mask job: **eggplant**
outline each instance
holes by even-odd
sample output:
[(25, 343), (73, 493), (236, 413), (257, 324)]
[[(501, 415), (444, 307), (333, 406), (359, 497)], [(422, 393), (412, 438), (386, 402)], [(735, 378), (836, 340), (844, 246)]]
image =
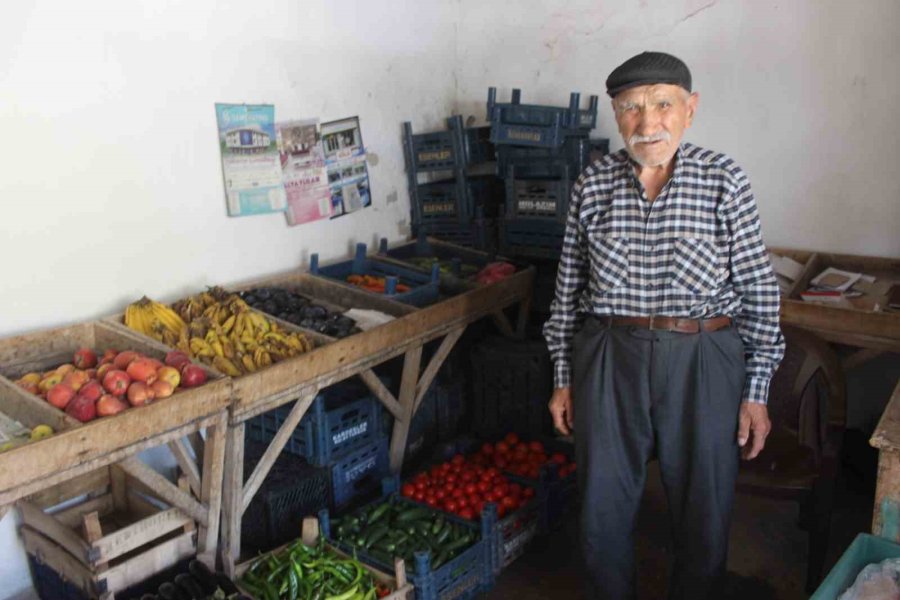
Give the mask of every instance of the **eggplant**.
[(176, 585), (184, 591), (193, 600), (202, 600), (206, 595), (201, 585), (189, 574), (182, 573), (176, 576), (174, 580)]
[(183, 590), (171, 582), (167, 582), (160, 585), (158, 592), (160, 597), (164, 600), (191, 600), (190, 596), (183, 592)]
[(212, 594), (216, 591), (217, 587), (215, 576), (204, 563), (193, 559), (188, 566), (188, 571), (197, 583), (199, 583), (205, 594)]

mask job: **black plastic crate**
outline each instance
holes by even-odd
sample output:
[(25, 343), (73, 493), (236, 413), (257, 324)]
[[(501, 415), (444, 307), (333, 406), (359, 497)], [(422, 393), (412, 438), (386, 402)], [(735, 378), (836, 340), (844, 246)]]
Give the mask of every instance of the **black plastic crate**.
[(521, 435), (540, 436), (552, 433), (552, 420), (547, 406), (553, 390), (552, 364), (545, 342), (537, 340), (511, 340), (500, 337), (489, 337), (473, 347), (471, 358), (473, 401), (472, 429), (478, 435), (484, 437), (495, 437), (514, 431)]
[(556, 107), (521, 104), (521, 90), (513, 89), (511, 103), (496, 103), (496, 88), (492, 87), (488, 91), (487, 118), (491, 125), (491, 141), (496, 145), (510, 144), (524, 146), (557, 147), (563, 144), (566, 137), (576, 135), (585, 130), (589, 131), (595, 127), (599, 99), (595, 95), (590, 97), (590, 107), (586, 110), (580, 109), (580, 94), (572, 92), (569, 107)]
[(500, 221), (498, 251), (506, 256), (517, 257), (551, 259), (558, 260), (561, 253), (565, 231), (565, 223), (556, 220), (527, 218), (507, 218)]
[[(241, 521), (243, 547), (253, 551), (267, 551), (300, 536), (303, 517), (313, 514), (326, 507), (333, 508), (332, 495), (331, 472), (328, 468), (313, 467), (303, 459), (288, 452), (282, 452), (278, 458), (245, 512)], [(245, 440), (244, 475), (246, 481), (261, 458), (268, 445)]]

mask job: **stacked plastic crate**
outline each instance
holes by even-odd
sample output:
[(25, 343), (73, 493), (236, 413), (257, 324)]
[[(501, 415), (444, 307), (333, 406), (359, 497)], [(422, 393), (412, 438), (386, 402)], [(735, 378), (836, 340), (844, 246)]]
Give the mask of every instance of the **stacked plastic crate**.
[(469, 175), (470, 167), (494, 161), (494, 151), (489, 139), (490, 127), (465, 128), (461, 117), (457, 115), (447, 119), (448, 129), (444, 131), (414, 134), (410, 122), (403, 123), (403, 140), (411, 203), (413, 230), (414, 235), (424, 234), (476, 249), (494, 251), (496, 244), (495, 219), (503, 199), (502, 182), (492, 175)]
[(488, 88), (487, 117), (491, 124), (490, 140), (496, 145), (498, 173), (505, 181), (506, 194), (505, 213), (499, 221), (499, 250), (503, 255), (557, 259), (561, 249), (569, 198), (574, 181), (594, 157), (608, 152), (608, 139), (590, 139), (590, 132), (596, 125), (598, 97), (591, 95), (589, 109), (580, 109), (580, 93), (571, 93), (569, 106), (564, 108), (521, 104), (521, 91), (514, 88), (510, 103), (497, 103), (496, 88)]

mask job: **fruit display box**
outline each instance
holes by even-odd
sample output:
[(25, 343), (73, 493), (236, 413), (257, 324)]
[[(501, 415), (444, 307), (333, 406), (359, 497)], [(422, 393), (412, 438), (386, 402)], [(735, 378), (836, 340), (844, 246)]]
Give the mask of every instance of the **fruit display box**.
[(561, 253), (565, 231), (565, 223), (559, 222), (554, 219), (515, 218), (505, 218), (500, 221), (499, 230), (499, 251), (508, 256), (559, 260)]
[(477, 218), (466, 224), (460, 224), (456, 218), (450, 218), (432, 219), (425, 221), (413, 223), (413, 235), (431, 237), (457, 245), (492, 253), (496, 251), (497, 241), (497, 234), (495, 230), (496, 220), (482, 218)]
[(131, 350), (160, 361), (166, 357), (167, 348), (151, 340), (101, 321), (96, 321), (0, 339), (0, 411), (30, 427), (40, 424), (49, 425), (56, 433), (49, 437), (14, 448), (0, 455), (0, 505), (4, 497), (14, 499), (12, 489), (27, 486), (47, 477), (107, 455), (112, 451), (127, 446), (142, 443), (158, 434), (212, 415), (229, 407), (232, 395), (231, 380), (201, 366), (207, 382), (199, 387), (179, 389), (171, 396), (140, 407), (127, 409), (113, 416), (98, 418), (83, 424), (13, 382), (28, 372), (45, 373), (71, 361), (76, 351), (82, 348), (91, 348), (100, 355), (107, 350)]
[[(383, 294), (402, 302), (421, 307), (434, 303), (439, 299), (439, 269), (436, 264), (429, 275), (398, 265), (377, 260), (367, 257), (367, 244), (358, 243), (354, 259), (326, 266), (319, 266), (318, 254), (312, 254), (310, 261), (310, 274), (328, 278), (349, 286), (354, 284), (347, 282), (350, 276), (370, 276), (384, 280), (383, 292), (369, 292)], [(407, 290), (400, 286), (407, 286)]]
[(836, 600), (852, 585), (861, 571), (869, 564), (881, 562), (885, 560), (900, 557), (900, 545), (884, 538), (860, 532), (810, 598), (810, 600)]
[(44, 490), (17, 502), (22, 522), (20, 531), (27, 553), (38, 563), (49, 567), (88, 597), (109, 597), (134, 585), (156, 573), (192, 556), (197, 553), (195, 523), (179, 509), (170, 507), (145, 486), (134, 480), (116, 465), (111, 465)]
[(389, 248), (387, 238), (381, 238), (378, 253), (380, 258), (397, 262), (419, 270), (430, 272), (431, 266), (436, 261), (439, 265), (441, 277), (456, 281), (470, 279), (489, 263), (497, 261), (512, 262), (502, 257), (497, 257), (491, 254), (421, 235), (413, 241)]
[[(475, 532), (480, 532), (480, 539), (467, 548), (463, 552), (433, 570), (432, 565), (433, 557), (430, 551), (415, 552), (415, 568), (410, 577), (415, 590), (416, 600), (459, 600), (472, 598), (491, 588), (494, 582), (491, 536), (495, 523), (489, 510), (479, 523), (474, 523), (424, 507), (391, 493), (351, 514), (346, 519), (368, 511), (385, 501), (431, 512), (445, 520)], [(348, 554), (355, 556), (361, 561), (383, 572), (391, 572), (391, 565), (343, 542), (338, 542), (332, 537), (330, 516), (326, 509), (318, 513), (321, 530), (329, 543)]]
[(507, 103), (496, 103), (496, 88), (491, 87), (488, 92), (487, 119), (491, 124), (491, 140), (495, 145), (508, 144), (526, 146), (557, 147), (563, 144), (566, 137), (573, 135), (585, 135), (596, 126), (596, 120), (599, 98), (593, 94), (590, 98), (590, 107), (586, 110), (580, 109), (580, 93), (570, 93), (570, 102), (567, 108), (521, 104), (521, 91), (513, 88), (511, 102)]

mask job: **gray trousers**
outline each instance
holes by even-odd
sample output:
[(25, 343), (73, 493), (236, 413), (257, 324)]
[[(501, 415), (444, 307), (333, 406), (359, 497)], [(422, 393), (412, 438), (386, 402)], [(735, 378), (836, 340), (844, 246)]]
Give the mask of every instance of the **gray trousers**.
[(581, 545), (587, 573), (589, 599), (630, 600), (636, 596), (633, 532), (645, 482), (647, 461), (656, 453), (667, 498), (673, 535), (675, 563), (669, 587), (670, 600), (699, 600), (716, 597), (715, 588), (725, 570), (729, 525), (740, 453), (736, 441), (739, 408), (745, 376), (743, 344), (734, 327), (692, 334), (608, 326), (607, 321), (589, 317), (573, 339), (573, 401), (575, 446), (580, 490), (582, 496)]

